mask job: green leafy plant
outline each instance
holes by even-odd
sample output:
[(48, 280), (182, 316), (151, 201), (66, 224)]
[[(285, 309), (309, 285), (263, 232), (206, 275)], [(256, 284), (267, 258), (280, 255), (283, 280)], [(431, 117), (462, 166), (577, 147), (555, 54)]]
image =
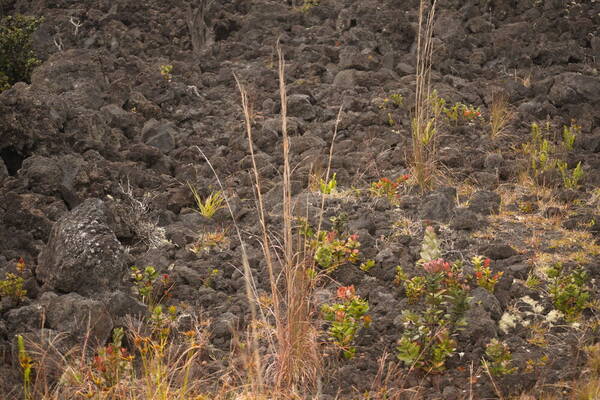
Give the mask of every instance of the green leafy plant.
[[(348, 234), (343, 230), (348, 217), (343, 214), (339, 216), (330, 218), (334, 225), (334, 229), (330, 231), (321, 231), (317, 233), (314, 230), (306, 220), (302, 218), (298, 219), (299, 225), (299, 233), (307, 239), (307, 245), (314, 253), (313, 257), (317, 265), (328, 273), (333, 271), (343, 265), (349, 263), (358, 263), (360, 258), (360, 243), (356, 234)], [(308, 273), (314, 276), (317, 272), (311, 268)]]
[(549, 123), (543, 128), (535, 122), (531, 127), (531, 141), (523, 145), (523, 151), (529, 158), (530, 168), (530, 172), (533, 177), (537, 177), (543, 172), (551, 170), (558, 170), (562, 178), (563, 187), (570, 189), (574, 189), (578, 187), (584, 175), (582, 164), (579, 162), (576, 167), (570, 170), (566, 162), (562, 158), (568, 152), (573, 150), (574, 142), (581, 128), (573, 121), (569, 127), (564, 125), (562, 135), (562, 149), (556, 145), (545, 137), (549, 135), (550, 127)]
[(221, 271), (217, 268), (213, 268), (209, 273), (207, 277), (205, 278), (203, 283), (205, 287), (213, 287), (214, 285), (215, 279), (221, 275)]
[(149, 324), (153, 329), (153, 333), (158, 339), (162, 345), (166, 345), (167, 340), (172, 331), (177, 315), (177, 308), (174, 306), (169, 306), (165, 311), (162, 305), (156, 305), (152, 308), (152, 312), (149, 320)]
[(496, 376), (502, 376), (511, 374), (517, 371), (517, 367), (511, 367), (512, 355), (508, 346), (497, 339), (493, 338), (486, 346), (485, 354), (489, 362), (484, 361), (484, 363), (487, 367), (491, 375)]
[(380, 109), (391, 108), (396, 108), (401, 107), (404, 103), (404, 98), (401, 94), (397, 93), (393, 93), (395, 94), (391, 94), (387, 97), (385, 97), (379, 106)]
[(404, 281), (404, 287), (406, 295), (411, 303), (415, 303), (425, 294), (426, 288), (426, 281), (425, 277), (420, 276), (416, 276), (411, 278)]
[(490, 267), (491, 261), (488, 257), (484, 259), (482, 256), (476, 256), (471, 259), (473, 265), (474, 271), (474, 276), (476, 280), (477, 285), (483, 288), (492, 293), (494, 292), (495, 286), (503, 275), (502, 271), (494, 274)]
[(561, 175), (563, 182), (564, 187), (570, 189), (574, 189), (578, 187), (580, 182), (584, 175), (583, 169), (580, 161), (577, 165), (573, 170), (569, 170), (567, 163), (559, 160), (556, 164)]
[(370, 194), (374, 197), (381, 198), (386, 198), (389, 202), (393, 204), (398, 202), (399, 196), (399, 189), (400, 185), (407, 181), (411, 175), (405, 174), (393, 181), (388, 178), (381, 178), (377, 181), (371, 183), (369, 190)]
[(0, 21), (0, 92), (8, 88), (15, 83), (20, 81), (29, 82), (33, 69), (42, 62), (35, 55), (32, 44), (32, 36), (44, 19), (20, 15), (3, 17)]
[(321, 310), (325, 319), (331, 322), (328, 333), (333, 343), (342, 349), (344, 357), (349, 358), (353, 358), (356, 352), (356, 348), (353, 344), (357, 334), (361, 328), (369, 326), (371, 321), (370, 317), (366, 315), (369, 309), (368, 302), (357, 295), (354, 286), (338, 287), (337, 296), (341, 302), (330, 305), (322, 305)]
[(442, 104), (442, 111), (451, 122), (457, 123), (461, 121), (471, 122), (481, 117), (481, 113), (479, 108), (475, 108), (474, 106), (464, 104), (459, 102), (450, 107), (446, 107)]
[(156, 269), (152, 266), (148, 266), (141, 270), (134, 266), (132, 266), (130, 275), (134, 284), (134, 288), (136, 293), (145, 304), (152, 308), (166, 297), (168, 297), (173, 285), (168, 275), (164, 274), (160, 275)]
[(587, 286), (589, 279), (587, 272), (581, 267), (575, 269), (570, 272), (566, 272), (562, 263), (556, 263), (547, 270), (547, 275), (550, 280), (549, 293), (552, 298), (554, 307), (563, 313), (567, 319), (571, 321), (576, 320), (584, 309), (588, 307), (590, 296)]
[(331, 231), (329, 232), (321, 232), (315, 246), (314, 258), (317, 264), (328, 272), (331, 272), (340, 266), (347, 263), (356, 263), (359, 258), (359, 253), (360, 243), (358, 240), (358, 235), (350, 235), (346, 237), (339, 238), (337, 232)]
[(404, 330), (396, 348), (398, 359), (408, 365), (423, 369), (430, 372), (435, 372), (443, 370), (447, 359), (456, 352), (456, 342), (452, 337), (465, 325), (464, 316), (469, 304), (468, 287), (463, 275), (463, 266), (461, 262), (448, 263), (441, 256), (440, 242), (433, 228), (428, 227), (425, 232), (423, 243), (418, 264), (422, 269), (424, 274), (409, 278), (402, 268), (397, 268), (397, 280), (403, 285), (407, 295), (413, 304), (424, 298), (425, 308), (419, 307), (415, 310), (408, 309), (403, 311), (402, 318)]
[(335, 192), (337, 188), (337, 183), (336, 176), (335, 172), (332, 177), (332, 178), (327, 181), (321, 178), (320, 180), (319, 187), (321, 193), (326, 194), (331, 194)]
[(371, 259), (369, 259), (362, 263), (361, 264), (359, 267), (362, 271), (367, 272), (375, 266), (375, 261)]
[(575, 120), (572, 120), (570, 126), (563, 126), (563, 130), (562, 134), (563, 144), (568, 151), (572, 151), (574, 148), (574, 143), (578, 134), (580, 134), (581, 130), (581, 126), (576, 124)]
[[(544, 137), (544, 132), (538, 123), (532, 123), (531, 128), (531, 135), (530, 142), (523, 145), (524, 153), (528, 155), (530, 159), (530, 169), (534, 177), (537, 177), (540, 173), (551, 169), (555, 167), (556, 162), (552, 157), (555, 151), (555, 147), (548, 139)], [(545, 131), (549, 131), (549, 126), (546, 126)]]
[(24, 279), (20, 276), (13, 273), (7, 273), (4, 280), (0, 280), (0, 297), (9, 297), (18, 302), (22, 300), (26, 296), (27, 292), (23, 287), (24, 283)]
[(199, 194), (195, 187), (188, 183), (188, 187), (189, 187), (193, 195), (195, 201), (198, 208), (198, 212), (204, 217), (208, 219), (212, 218), (218, 210), (225, 208), (225, 199), (221, 191), (211, 192), (207, 198), (203, 200)]
[(165, 80), (169, 82), (172, 80), (172, 76), (173, 66), (171, 65), (160, 65), (160, 71), (161, 75)]
[(396, 122), (391, 112), (388, 112), (387, 115), (387, 123), (390, 127), (394, 127), (396, 124)]
[(436, 326), (438, 323), (438, 318), (434, 315), (427, 313), (420, 314), (411, 312), (403, 312), (403, 318), (406, 328), (405, 333), (400, 339), (396, 348), (397, 352), (397, 358), (401, 361), (410, 366), (414, 366), (431, 372), (437, 372), (445, 369), (445, 363), (448, 358), (453, 355), (456, 350), (456, 341), (452, 339), (447, 328)]
[(124, 377), (133, 372), (133, 364), (134, 356), (129, 354), (122, 344), (124, 333), (123, 328), (115, 328), (113, 332), (113, 338), (111, 343), (106, 346), (99, 348), (93, 359), (92, 368), (92, 380), (99, 391), (105, 391), (118, 384)]

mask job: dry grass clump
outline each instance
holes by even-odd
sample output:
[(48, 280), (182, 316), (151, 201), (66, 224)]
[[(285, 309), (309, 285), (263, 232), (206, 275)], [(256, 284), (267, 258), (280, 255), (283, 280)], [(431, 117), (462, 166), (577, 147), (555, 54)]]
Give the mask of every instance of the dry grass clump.
[(114, 330), (111, 344), (93, 349), (89, 345), (89, 332), (81, 346), (65, 348), (68, 338), (62, 334), (26, 339), (18, 352), (23, 374), (23, 391), (25, 400), (105, 399), (174, 400), (205, 399), (206, 381), (198, 369), (199, 359), (206, 352), (209, 336), (208, 321), (195, 322), (187, 332), (176, 332), (174, 312), (161, 310), (156, 310), (145, 325), (131, 319), (129, 329), (118, 328)]
[(491, 137), (494, 139), (504, 132), (507, 126), (514, 117), (514, 113), (511, 111), (507, 95), (503, 93), (495, 93), (492, 97), (492, 102), (490, 108), (490, 129)]

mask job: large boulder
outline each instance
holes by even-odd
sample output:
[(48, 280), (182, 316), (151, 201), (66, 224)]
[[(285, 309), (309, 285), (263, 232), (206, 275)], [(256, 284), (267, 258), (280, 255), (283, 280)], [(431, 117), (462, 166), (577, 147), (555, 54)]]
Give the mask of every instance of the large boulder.
[(79, 206), (59, 219), (52, 229), (47, 245), (39, 255), (36, 273), (38, 278), (47, 286), (61, 292), (75, 292), (87, 296), (101, 293), (116, 287), (120, 281), (125, 267), (122, 246), (109, 226), (109, 214), (103, 202), (97, 199), (88, 199)]

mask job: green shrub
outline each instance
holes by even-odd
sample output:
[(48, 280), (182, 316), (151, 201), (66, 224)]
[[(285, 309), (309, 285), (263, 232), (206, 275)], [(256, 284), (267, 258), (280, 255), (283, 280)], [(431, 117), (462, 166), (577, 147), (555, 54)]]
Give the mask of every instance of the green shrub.
[(20, 15), (8, 16), (0, 20), (0, 92), (8, 88), (15, 83), (21, 81), (30, 83), (30, 78), (33, 68), (40, 64), (40, 60), (35, 55), (32, 46), (32, 35), (43, 21), (43, 18), (38, 18)]

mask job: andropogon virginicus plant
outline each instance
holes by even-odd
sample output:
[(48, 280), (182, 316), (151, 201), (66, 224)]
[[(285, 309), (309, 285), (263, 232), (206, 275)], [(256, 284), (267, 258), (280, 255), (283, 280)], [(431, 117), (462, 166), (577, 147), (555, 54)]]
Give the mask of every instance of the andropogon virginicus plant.
[(417, 39), (417, 55), (416, 78), (415, 100), (414, 115), (412, 121), (412, 156), (411, 165), (416, 181), (422, 190), (432, 188), (436, 165), (436, 149), (436, 121), (430, 100), (431, 96), (431, 76), (433, 49), (433, 43), (432, 39), (435, 16), (436, 0), (428, 7), (429, 1), (421, 0), (419, 4), (419, 15)]
[(490, 134), (493, 139), (497, 138), (502, 133), (503, 133), (507, 126), (513, 118), (513, 113), (510, 108), (507, 95), (503, 93), (494, 93), (492, 96), (492, 100), (489, 111), (489, 116)]
[[(248, 140), (259, 222), (262, 233), (261, 241), (270, 287), (269, 310), (264, 309), (261, 302), (256, 301), (254, 282), (249, 280), (247, 284), (248, 299), (261, 305), (260, 311), (265, 325), (273, 327), (274, 338), (271, 342), (272, 362), (266, 368), (267, 373), (274, 383), (274, 391), (292, 396), (309, 391), (316, 386), (321, 371), (321, 360), (318, 348), (318, 335), (315, 318), (315, 310), (310, 301), (311, 293), (315, 281), (307, 271), (314, 268), (315, 262), (307, 245), (295, 240), (293, 232), (292, 195), (290, 157), (290, 142), (288, 134), (287, 98), (285, 79), (285, 62), (282, 50), (278, 42), (277, 49), (279, 64), (279, 88), (281, 103), (281, 117), (283, 166), (282, 199), (282, 230), (280, 243), (275, 247), (270, 235), (262, 192), (261, 180), (255, 157), (252, 136), (251, 109), (246, 91), (240, 82), (236, 79), (241, 96), (246, 132)], [(255, 387), (258, 393), (262, 392), (263, 371), (260, 367), (255, 369), (258, 381)], [(262, 362), (258, 352), (254, 351), (255, 365)], [(274, 325), (263, 317), (267, 314), (273, 315)], [(330, 167), (324, 177), (326, 183), (330, 181)], [(281, 271), (279, 276), (274, 273), (277, 269)]]

